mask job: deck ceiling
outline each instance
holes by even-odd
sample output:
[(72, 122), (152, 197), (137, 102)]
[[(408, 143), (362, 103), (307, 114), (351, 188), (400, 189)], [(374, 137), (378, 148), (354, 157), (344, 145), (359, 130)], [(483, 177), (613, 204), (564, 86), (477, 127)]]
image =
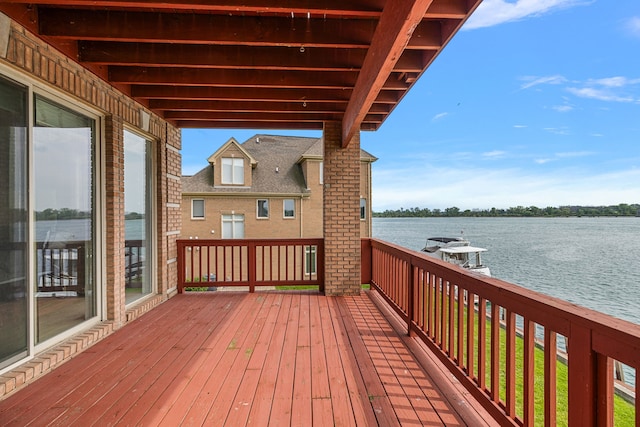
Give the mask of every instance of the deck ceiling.
[(343, 138), (348, 141), (358, 130), (376, 130), (482, 0), (271, 0), (168, 0), (161, 2), (142, 0), (0, 0), (0, 10), (123, 92), (180, 128), (322, 129), (324, 121), (343, 121)]

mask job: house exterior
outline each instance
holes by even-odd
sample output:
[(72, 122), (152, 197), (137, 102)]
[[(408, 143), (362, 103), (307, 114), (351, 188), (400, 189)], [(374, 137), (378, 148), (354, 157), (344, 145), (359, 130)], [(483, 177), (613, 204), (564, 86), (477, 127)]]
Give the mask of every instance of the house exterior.
[[(182, 176), (182, 227), (181, 238), (215, 239), (232, 238), (310, 238), (323, 237), (323, 202), (324, 198), (323, 159), (323, 138), (262, 135), (256, 135), (241, 144), (232, 137), (207, 159), (208, 165), (192, 176)], [(378, 159), (365, 151), (360, 149), (360, 237), (371, 237), (371, 165)]]

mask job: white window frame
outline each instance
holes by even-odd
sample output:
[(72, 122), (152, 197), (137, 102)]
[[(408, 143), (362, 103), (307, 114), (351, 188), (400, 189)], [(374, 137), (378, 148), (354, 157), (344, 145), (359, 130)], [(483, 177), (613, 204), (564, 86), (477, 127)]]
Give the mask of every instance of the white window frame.
[[(269, 199), (257, 199), (256, 206), (256, 218), (259, 219), (268, 219), (270, 215), (269, 214)], [(266, 206), (266, 215), (261, 215), (261, 209), (260, 202), (266, 202), (262, 205), (264, 210)]]
[(366, 198), (362, 198), (361, 196), (360, 201), (360, 219), (362, 220), (366, 220), (367, 216), (367, 207)]
[[(204, 199), (191, 199), (191, 219), (194, 220), (204, 220), (206, 215), (205, 207), (205, 203)], [(202, 216), (195, 216), (194, 213), (194, 202), (200, 202), (198, 201), (202, 202)]]
[[(245, 167), (243, 158), (227, 157), (223, 157), (221, 160), (222, 167), (221, 174), (221, 183), (227, 185), (244, 185), (244, 171)], [(231, 176), (231, 181), (225, 180), (225, 169), (227, 169), (230, 168)]]
[[(229, 214), (223, 214), (221, 217), (221, 239), (244, 239), (245, 219), (245, 214), (239, 214), (231, 213)], [(225, 236), (225, 223), (230, 223), (232, 236)], [(235, 235), (237, 234), (236, 224), (240, 223), (243, 225), (242, 229), (242, 236)]]
[(324, 184), (324, 162), (319, 162), (319, 184)]
[[(304, 251), (305, 249), (304, 268), (305, 274), (306, 276), (317, 274), (317, 246), (311, 245), (306, 245)], [(313, 262), (309, 261), (313, 260)]]
[[(284, 199), (283, 202), (283, 218), (286, 219), (292, 219), (296, 217), (295, 200), (296, 199)], [(289, 200), (292, 204), (292, 209), (291, 209), (293, 213), (292, 215), (287, 215), (287, 209), (286, 204)]]

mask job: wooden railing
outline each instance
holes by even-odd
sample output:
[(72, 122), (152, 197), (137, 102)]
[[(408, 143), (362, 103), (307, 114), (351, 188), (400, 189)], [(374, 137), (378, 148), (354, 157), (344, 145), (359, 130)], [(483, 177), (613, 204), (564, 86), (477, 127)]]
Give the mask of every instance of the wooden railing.
[[(640, 365), (640, 326), (496, 279), (477, 275), (414, 251), (374, 239), (362, 239), (363, 282), (370, 283), (407, 323), (408, 333), (419, 337), (482, 405), (503, 425), (527, 425), (611, 426), (614, 420), (614, 391), (613, 362), (619, 361), (637, 370)], [(559, 363), (558, 346), (566, 342), (567, 363)], [(640, 425), (640, 409), (635, 405), (635, 425)], [(545, 373), (536, 375), (536, 369)]]
[(324, 291), (324, 246), (323, 239), (259, 239), (201, 240), (177, 240), (178, 260), (178, 291), (181, 293), (185, 287), (195, 287), (248, 286), (251, 293), (257, 286), (319, 286), (320, 291)]
[(86, 242), (82, 241), (66, 242), (62, 244), (57, 244), (57, 242), (45, 244), (42, 241), (37, 244), (36, 252), (37, 272), (38, 272), (37, 285), (38, 292), (54, 293), (67, 292), (75, 292), (75, 295), (84, 295), (85, 289), (84, 256), (85, 246)]

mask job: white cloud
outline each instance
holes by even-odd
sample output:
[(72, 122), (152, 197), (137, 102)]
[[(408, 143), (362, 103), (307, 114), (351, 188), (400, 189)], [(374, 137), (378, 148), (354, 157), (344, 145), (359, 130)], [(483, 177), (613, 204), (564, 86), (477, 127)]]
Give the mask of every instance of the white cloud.
[(549, 128), (544, 128), (545, 131), (558, 135), (570, 135), (570, 131), (566, 128), (564, 127), (559, 128), (551, 127), (547, 127)]
[(506, 156), (507, 152), (500, 150), (492, 150), (494, 151), (486, 152), (482, 153), (482, 156), (486, 158), (503, 158)]
[(604, 89), (600, 89), (593, 87), (584, 87), (582, 88), (570, 87), (566, 89), (568, 91), (576, 96), (584, 98), (594, 99), (602, 101), (611, 102), (622, 102), (627, 103), (636, 101), (633, 97), (629, 96), (618, 95), (608, 90)]
[(503, 23), (517, 21), (532, 17), (537, 17), (558, 10), (591, 3), (590, 1), (580, 0), (518, 0), (514, 1), (500, 0), (484, 0), (464, 25), (463, 29), (472, 29), (495, 26)]
[(541, 158), (539, 159), (535, 159), (534, 162), (538, 164), (543, 164), (548, 163), (557, 159), (547, 158)]
[(515, 125), (512, 127), (517, 128), (526, 128), (529, 126), (525, 125)]
[(535, 76), (525, 76), (520, 79), (526, 82), (521, 85), (521, 89), (528, 89), (535, 86), (542, 84), (550, 84), (555, 85), (562, 84), (567, 82), (566, 78), (560, 75), (554, 75), (550, 76), (541, 76), (543, 77)]
[(550, 108), (554, 109), (554, 110), (562, 113), (571, 111), (575, 108), (569, 105), (556, 105), (558, 106), (553, 106)]
[(432, 119), (432, 121), (437, 121), (442, 119), (448, 115), (450, 113), (444, 112), (442, 113), (436, 114)]
[(628, 19), (625, 26), (626, 28), (632, 36), (640, 37), (640, 17), (636, 16), (635, 16)]

